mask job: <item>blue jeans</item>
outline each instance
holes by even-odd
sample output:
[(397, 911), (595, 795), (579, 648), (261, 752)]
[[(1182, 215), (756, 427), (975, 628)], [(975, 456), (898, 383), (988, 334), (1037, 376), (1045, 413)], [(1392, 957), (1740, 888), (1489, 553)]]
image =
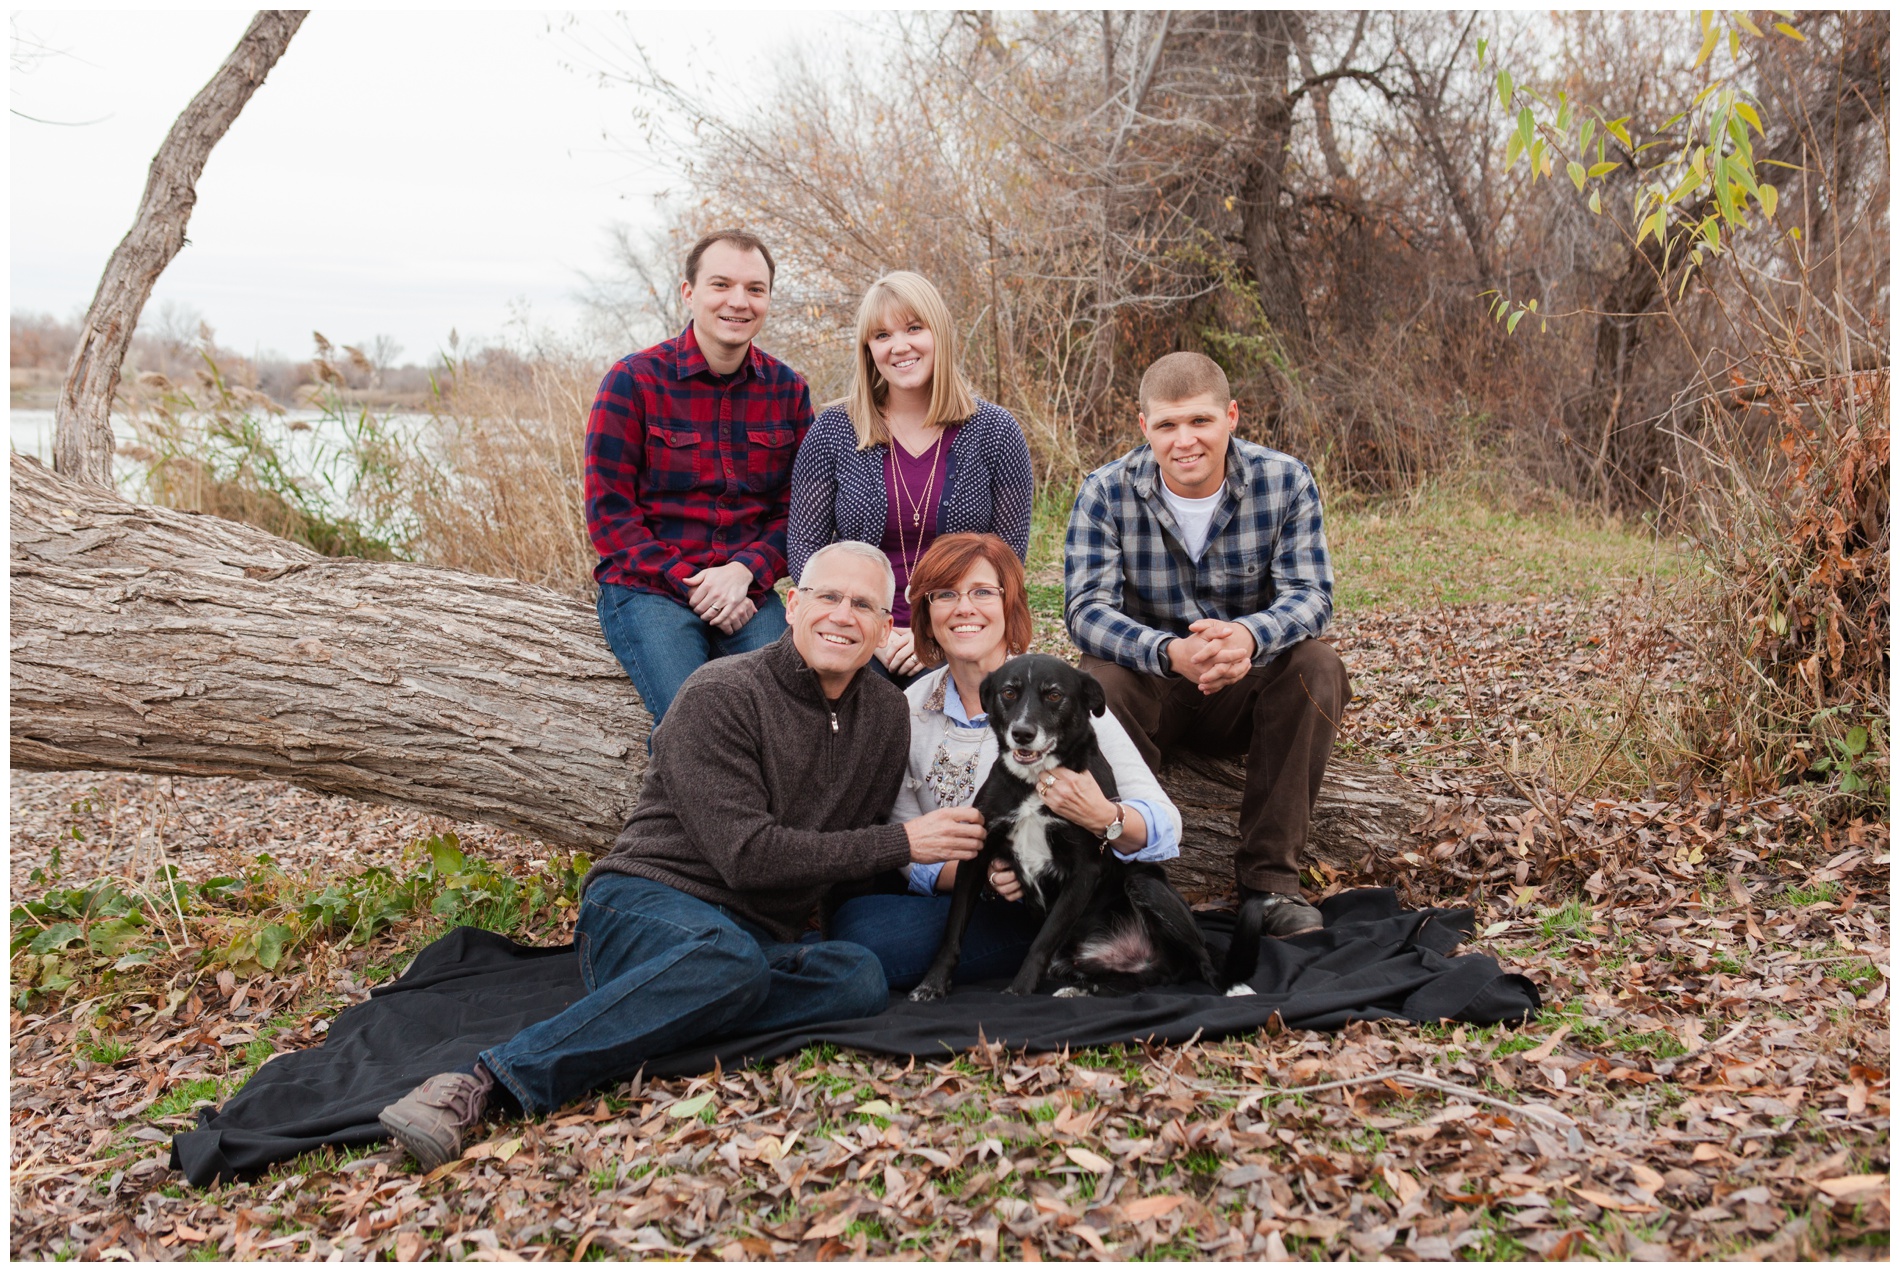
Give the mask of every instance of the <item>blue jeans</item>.
[(575, 941), (587, 995), (555, 1017), (526, 1028), (508, 1042), (483, 1052), (478, 1059), (529, 1113), (545, 1113), (598, 1087), (630, 1076), (653, 1057), (722, 1037), (878, 1014), (889, 1004), (881, 966), (866, 949), (812, 933), (795, 943), (779, 942), (753, 924), (669, 886), (623, 874), (603, 874), (586, 889), (578, 918)]
[[(892, 990), (909, 990), (922, 980), (941, 944), (951, 900), (949, 895), (884, 894), (856, 897), (842, 904), (831, 922), (831, 937), (870, 949), (881, 965), (887, 982)], [(953, 979), (957, 983), (1012, 977), (1018, 970), (1043, 921), (1043, 915), (1026, 904), (982, 895), (976, 904)]]
[(689, 607), (667, 597), (615, 584), (602, 583), (597, 600), (597, 613), (606, 641), (635, 686), (657, 727), (688, 675), (713, 658), (752, 651), (774, 643), (786, 629), (783, 606), (776, 593), (769, 592), (758, 603), (756, 615), (738, 631), (728, 636), (695, 615)]

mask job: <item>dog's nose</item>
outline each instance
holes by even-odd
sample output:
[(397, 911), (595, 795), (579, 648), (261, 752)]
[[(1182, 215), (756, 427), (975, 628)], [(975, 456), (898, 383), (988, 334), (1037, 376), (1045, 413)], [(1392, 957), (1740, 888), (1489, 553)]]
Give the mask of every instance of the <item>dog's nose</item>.
[(1027, 748), (1035, 739), (1036, 735), (1036, 730), (1022, 725), (1013, 726), (1010, 732), (1011, 740), (1019, 747)]

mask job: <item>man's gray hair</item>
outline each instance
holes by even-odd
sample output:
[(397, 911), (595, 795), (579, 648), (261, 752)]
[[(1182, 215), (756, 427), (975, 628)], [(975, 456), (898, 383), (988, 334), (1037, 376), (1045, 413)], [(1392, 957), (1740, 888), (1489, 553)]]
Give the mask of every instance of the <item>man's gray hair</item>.
[(883, 607), (888, 611), (894, 602), (896, 584), (894, 572), (887, 556), (882, 550), (870, 544), (854, 540), (841, 540), (822, 547), (807, 560), (799, 576), (798, 585), (802, 589), (811, 586), (811, 579), (821, 562), (834, 555), (854, 556), (878, 564), (884, 580)]

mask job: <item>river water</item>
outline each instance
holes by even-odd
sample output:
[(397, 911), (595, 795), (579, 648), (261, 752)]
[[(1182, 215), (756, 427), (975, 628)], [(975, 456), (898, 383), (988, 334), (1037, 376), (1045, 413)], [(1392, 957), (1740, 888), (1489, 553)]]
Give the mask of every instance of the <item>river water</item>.
[(10, 413), (10, 441), (12, 450), (34, 456), (51, 466), (54, 413), (51, 409), (31, 409), (11, 408)]
[[(267, 426), (266, 435), (291, 472), (313, 477), (328, 466), (328, 459), (344, 449), (348, 440), (338, 418), (307, 407), (284, 412), (275, 426)], [(53, 461), (54, 413), (53, 409), (12, 407), (10, 411), (10, 443), (13, 451), (34, 456), (50, 467)], [(427, 415), (393, 414), (376, 418), (400, 436), (414, 436), (414, 431), (429, 421)], [(134, 490), (139, 467), (122, 455), (115, 461), (115, 476), (122, 491)], [(326, 482), (319, 480), (312, 484), (332, 513), (344, 512)], [(114, 417), (114, 434), (120, 448), (137, 440), (123, 421)], [(303, 423), (309, 427), (292, 431), (285, 424)]]

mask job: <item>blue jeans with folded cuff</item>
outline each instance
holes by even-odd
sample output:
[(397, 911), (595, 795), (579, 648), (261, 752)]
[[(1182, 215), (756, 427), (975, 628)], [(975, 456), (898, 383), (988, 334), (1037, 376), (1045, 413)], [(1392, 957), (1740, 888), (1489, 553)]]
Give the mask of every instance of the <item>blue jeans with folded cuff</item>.
[[(892, 990), (907, 991), (922, 980), (941, 945), (951, 902), (950, 895), (881, 894), (854, 898), (842, 904), (831, 922), (832, 939), (862, 946), (875, 955)], [(986, 895), (979, 897), (966, 933), (952, 982), (959, 984), (1014, 976), (1043, 922), (1043, 914), (1027, 904)]]
[(786, 629), (784, 606), (775, 592), (769, 592), (757, 602), (757, 612), (739, 631), (728, 635), (698, 617), (688, 606), (668, 597), (612, 583), (602, 583), (597, 598), (597, 613), (606, 641), (638, 691), (657, 727), (688, 675), (713, 658), (752, 651), (774, 643)]
[(576, 946), (587, 995), (555, 1017), (526, 1028), (508, 1042), (483, 1052), (478, 1059), (530, 1114), (547, 1113), (599, 1087), (631, 1076), (652, 1058), (718, 1038), (878, 1014), (889, 1004), (882, 967), (867, 949), (811, 933), (796, 942), (779, 942), (758, 926), (665, 884), (629, 875), (603, 874), (584, 893), (576, 929)]

